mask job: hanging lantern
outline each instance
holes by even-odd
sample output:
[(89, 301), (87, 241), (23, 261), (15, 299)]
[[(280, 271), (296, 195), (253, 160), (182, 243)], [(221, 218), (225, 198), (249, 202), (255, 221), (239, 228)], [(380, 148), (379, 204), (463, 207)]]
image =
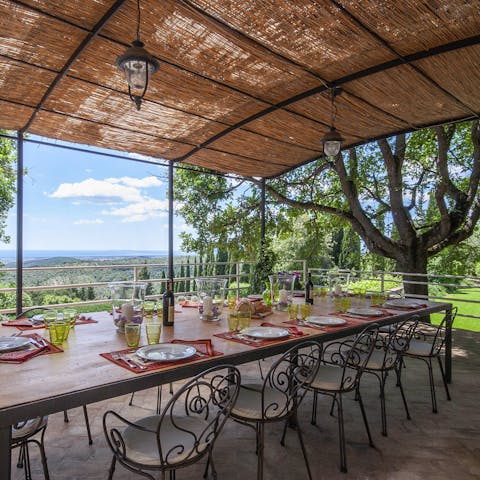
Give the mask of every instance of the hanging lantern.
[(326, 156), (334, 157), (338, 155), (340, 151), (342, 142), (344, 140), (339, 132), (335, 128), (334, 124), (336, 115), (335, 98), (340, 92), (340, 88), (333, 88), (331, 92), (331, 124), (330, 131), (325, 134), (321, 141), (323, 145), (323, 151)]
[(140, 110), (141, 104), (147, 90), (150, 76), (159, 69), (159, 62), (144, 48), (144, 44), (139, 40), (140, 30), (140, 1), (138, 0), (137, 33), (137, 38), (133, 41), (131, 46), (123, 54), (118, 57), (115, 63), (118, 68), (124, 73), (128, 84), (128, 92), (131, 99), (135, 104), (138, 110)]

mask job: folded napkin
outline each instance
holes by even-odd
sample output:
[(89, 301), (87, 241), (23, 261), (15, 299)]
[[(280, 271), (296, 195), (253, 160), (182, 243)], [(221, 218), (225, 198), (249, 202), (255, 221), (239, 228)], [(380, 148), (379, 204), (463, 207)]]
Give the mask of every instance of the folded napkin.
[(187, 340), (175, 339), (170, 342), (172, 343), (176, 343), (188, 345), (192, 346), (199, 352), (206, 355), (210, 356), (214, 356), (216, 352), (214, 351), (211, 339), (202, 339), (189, 341)]
[(63, 352), (62, 349), (54, 345), (36, 333), (31, 333), (33, 334), (24, 335), (24, 337), (32, 338), (38, 345), (31, 344), (25, 349), (2, 353), (0, 353), (0, 362), (13, 363), (22, 363), (37, 355)]

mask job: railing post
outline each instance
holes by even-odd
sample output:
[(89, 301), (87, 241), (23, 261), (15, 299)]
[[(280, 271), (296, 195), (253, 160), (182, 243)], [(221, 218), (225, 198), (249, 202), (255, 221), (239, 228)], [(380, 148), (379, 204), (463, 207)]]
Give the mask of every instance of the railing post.
[(240, 286), (239, 288), (240, 280), (240, 262), (236, 262), (236, 275), (235, 273), (236, 278), (236, 282), (237, 288), (236, 287), (237, 293), (237, 298), (240, 298)]
[(384, 292), (385, 288), (385, 273), (382, 271), (380, 274), (381, 290), (382, 294)]
[(133, 275), (133, 281), (136, 282), (137, 282), (138, 278), (138, 270), (136, 265), (134, 266)]
[(307, 260), (303, 259), (305, 260), (302, 260), (303, 266), (303, 280), (305, 284), (307, 280)]

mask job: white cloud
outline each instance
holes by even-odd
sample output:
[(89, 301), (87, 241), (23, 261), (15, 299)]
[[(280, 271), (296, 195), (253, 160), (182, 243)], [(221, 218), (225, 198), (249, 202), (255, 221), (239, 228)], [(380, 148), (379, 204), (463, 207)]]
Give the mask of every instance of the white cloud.
[(142, 198), (141, 194), (138, 188), (125, 185), (115, 184), (107, 181), (90, 178), (81, 182), (73, 183), (64, 183), (60, 184), (55, 192), (49, 195), (52, 198), (76, 199), (80, 198), (89, 200), (95, 202), (141, 202)]
[(125, 177), (115, 178), (108, 178), (104, 181), (114, 184), (121, 184), (132, 187), (139, 188), (160, 187), (163, 183), (157, 177), (153, 176), (150, 176), (142, 178)]
[(146, 197), (141, 200), (141, 201), (133, 203), (124, 207), (116, 208), (102, 211), (102, 214), (124, 217), (123, 222), (140, 222), (151, 218), (166, 217), (168, 214), (168, 200), (162, 200)]
[(104, 223), (103, 220), (99, 219), (79, 219), (81, 220), (74, 221), (73, 224), (76, 225), (81, 225), (98, 224), (102, 224)]

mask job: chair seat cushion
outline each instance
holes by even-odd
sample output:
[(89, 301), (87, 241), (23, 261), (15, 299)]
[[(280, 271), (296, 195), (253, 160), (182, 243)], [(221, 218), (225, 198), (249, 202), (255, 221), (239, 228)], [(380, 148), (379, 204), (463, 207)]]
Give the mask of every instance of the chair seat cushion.
[(240, 388), (237, 400), (231, 412), (231, 416), (241, 419), (247, 420), (256, 420), (280, 418), (285, 416), (289, 411), (288, 399), (287, 395), (273, 388), (265, 387), (264, 394), (264, 415), (262, 415), (262, 384), (243, 384)]
[[(209, 424), (200, 418), (191, 416), (181, 416), (172, 418), (166, 417), (163, 421), (160, 436), (162, 451), (165, 463), (176, 464), (188, 459), (192, 459), (204, 452), (208, 445), (208, 439), (201, 435)], [(161, 465), (156, 433), (152, 433), (139, 430), (129, 425), (122, 433), (126, 449), (126, 457), (132, 461), (145, 465), (156, 466)], [(136, 425), (156, 431), (161, 416), (155, 415), (143, 418), (135, 422)]]
[(390, 350), (387, 352), (383, 349), (373, 351), (365, 367), (368, 370), (372, 370), (379, 371), (383, 369), (385, 370), (393, 368), (397, 359), (397, 354)]
[(412, 339), (409, 344), (409, 346), (405, 353), (408, 355), (413, 355), (418, 356), (427, 357), (431, 355), (432, 345), (431, 343), (420, 340)]
[(42, 428), (46, 426), (48, 421), (48, 416), (30, 419), (24, 423), (19, 421), (18, 428), (13, 425), (11, 434), (12, 442), (15, 441), (32, 436)]
[(348, 391), (354, 387), (357, 370), (353, 368), (347, 367), (345, 370), (345, 374), (342, 387), (342, 381), (343, 367), (329, 364), (321, 364), (316, 376), (311, 385), (312, 389), (327, 391), (331, 392)]

